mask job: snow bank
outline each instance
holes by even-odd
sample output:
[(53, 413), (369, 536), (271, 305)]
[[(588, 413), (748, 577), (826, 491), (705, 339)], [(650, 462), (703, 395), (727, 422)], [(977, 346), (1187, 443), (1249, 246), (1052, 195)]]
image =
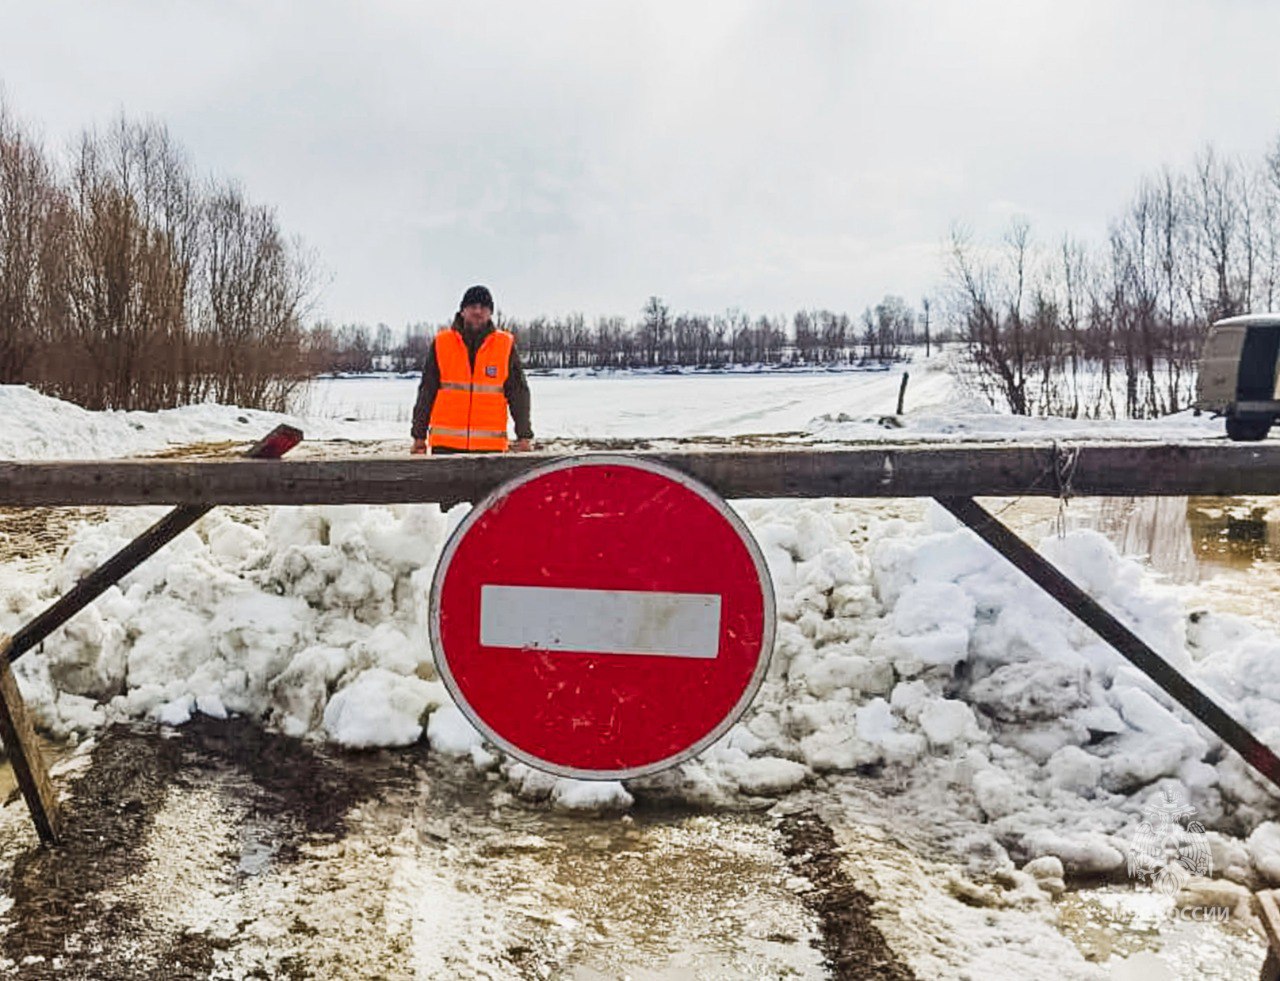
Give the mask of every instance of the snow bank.
[[(1276, 799), (1238, 757), (1197, 725), (1156, 686), (939, 507), (933, 506), (923, 527), (895, 519), (857, 527), (851, 514), (828, 502), (748, 505), (743, 509), (766, 549), (779, 590), (780, 624), (774, 663), (751, 715), (741, 725), (761, 742), (758, 751), (801, 762), (816, 772), (878, 774), (911, 812), (958, 852), (987, 865), (1054, 855), (1070, 873), (1114, 873), (1123, 868), (1137, 821), (1154, 788), (1171, 790), (1197, 808), (1196, 819), (1218, 832), (1242, 836), (1276, 813)], [(1208, 689), (1220, 704), (1271, 744), (1280, 746), (1280, 641), (1233, 617), (1202, 613), (1189, 617), (1178, 601), (1095, 531), (1077, 531), (1042, 543), (1040, 551), (1172, 663)], [(1253, 865), (1271, 875), (1264, 854), (1280, 862), (1280, 842), (1254, 835)], [(1224, 854), (1218, 868), (1246, 878), (1247, 860)], [(704, 772), (700, 788), (713, 794), (733, 780)], [(714, 768), (715, 749), (701, 764)]]
[[(283, 508), (273, 511), (260, 530), (220, 512), (212, 512), (17, 665), (17, 673), (41, 724), (56, 734), (79, 730), (112, 718), (148, 716), (168, 724), (182, 724), (193, 712), (249, 714), (292, 735), (326, 738), (350, 747), (405, 745), (421, 738), (428, 713), (449, 700), (434, 674), (423, 622), (430, 573), (450, 525), (436, 506), (400, 508)], [(154, 520), (159, 511), (129, 511), (106, 524), (82, 525), (41, 596), (28, 578), (2, 581), (0, 627), (11, 629)]]
[[(0, 385), (0, 420), (7, 420), (0, 428), (0, 460), (106, 459), (144, 455), (175, 446), (224, 441), (253, 442), (283, 422), (303, 429), (309, 438), (408, 438), (408, 423), (394, 425), (370, 420), (314, 418), (303, 420), (294, 416), (209, 403), (155, 412), (91, 411), (19, 385)], [(9, 424), (20, 419), (21, 425)]]
[(36, 392), (25, 386), (0, 384), (0, 419), (21, 420), (21, 424), (0, 426), (0, 459), (99, 459), (151, 453), (171, 445), (226, 440), (250, 441), (259, 438), (281, 421), (298, 422), (281, 415), (212, 404), (193, 406), (159, 412), (95, 412)]
[(952, 404), (930, 404), (908, 409), (902, 416), (886, 415), (887, 410), (866, 415), (845, 412), (820, 414), (807, 425), (809, 435), (825, 440), (847, 441), (902, 440), (931, 442), (1024, 440), (1028, 438), (1071, 440), (1102, 440), (1109, 439), (1179, 441), (1221, 438), (1224, 432), (1222, 420), (1206, 415), (1197, 416), (1190, 410), (1152, 420), (1094, 420), (1053, 417), (1014, 416), (974, 404), (958, 409)]

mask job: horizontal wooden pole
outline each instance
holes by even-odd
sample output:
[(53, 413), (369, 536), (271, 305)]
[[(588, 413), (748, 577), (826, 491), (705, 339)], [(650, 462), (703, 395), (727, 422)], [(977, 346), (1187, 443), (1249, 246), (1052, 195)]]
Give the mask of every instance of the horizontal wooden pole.
[[(664, 463), (698, 478), (726, 498), (1063, 496), (1215, 496), (1280, 494), (1280, 443), (1252, 445), (1207, 442), (1176, 444), (1133, 443), (917, 445), (808, 446), (789, 448), (633, 451), (611, 454)], [(0, 462), (0, 506), (119, 505), (165, 504), (208, 505), (375, 504), (475, 500), (529, 468), (565, 454), (509, 454), (256, 461), (242, 460), (129, 460), (82, 462)]]

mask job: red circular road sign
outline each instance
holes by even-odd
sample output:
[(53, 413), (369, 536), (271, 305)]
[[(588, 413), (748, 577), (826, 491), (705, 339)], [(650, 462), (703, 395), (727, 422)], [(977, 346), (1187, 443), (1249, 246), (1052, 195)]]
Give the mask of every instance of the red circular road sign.
[(598, 455), (560, 461), (533, 469), (496, 490), (469, 513), (445, 546), (431, 587), (430, 628), (437, 669), (459, 707), (485, 736), (521, 761), (561, 775), (597, 779), (632, 777), (661, 770), (697, 754), (723, 735), (749, 705), (766, 671), (775, 631), (774, 595), (764, 558), (743, 522), (718, 496), (692, 478), (664, 466), (617, 456)]

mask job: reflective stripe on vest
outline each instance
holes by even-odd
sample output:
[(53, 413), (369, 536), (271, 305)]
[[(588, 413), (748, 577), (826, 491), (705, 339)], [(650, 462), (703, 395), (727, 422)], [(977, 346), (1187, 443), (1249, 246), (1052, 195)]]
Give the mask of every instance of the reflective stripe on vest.
[(500, 393), (504, 391), (504, 385), (485, 384), (479, 382), (470, 385), (463, 383), (456, 383), (452, 382), (446, 383), (441, 382), (440, 390), (487, 392), (496, 392)]
[(441, 381), (429, 422), (429, 444), (434, 447), (479, 451), (504, 451), (508, 448), (507, 425), (508, 408), (503, 390), (507, 377), (514, 337), (509, 332), (495, 330), (486, 337), (476, 354), (473, 368), (461, 333), (449, 327), (436, 335), (435, 350)]
[(506, 438), (507, 434), (505, 431), (487, 431), (452, 429), (441, 427), (431, 427), (430, 434), (464, 439), (468, 437)]

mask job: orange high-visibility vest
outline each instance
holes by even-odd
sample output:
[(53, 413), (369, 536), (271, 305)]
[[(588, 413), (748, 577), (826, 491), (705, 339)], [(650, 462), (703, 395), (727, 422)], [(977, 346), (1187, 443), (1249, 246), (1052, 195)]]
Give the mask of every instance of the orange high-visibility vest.
[(495, 329), (485, 338), (477, 352), (473, 369), (465, 343), (459, 331), (451, 328), (440, 331), (435, 337), (435, 353), (441, 381), (429, 419), (429, 446), (474, 451), (505, 451), (508, 447), (507, 420), (508, 408), (503, 389), (507, 378), (514, 337), (510, 332)]

